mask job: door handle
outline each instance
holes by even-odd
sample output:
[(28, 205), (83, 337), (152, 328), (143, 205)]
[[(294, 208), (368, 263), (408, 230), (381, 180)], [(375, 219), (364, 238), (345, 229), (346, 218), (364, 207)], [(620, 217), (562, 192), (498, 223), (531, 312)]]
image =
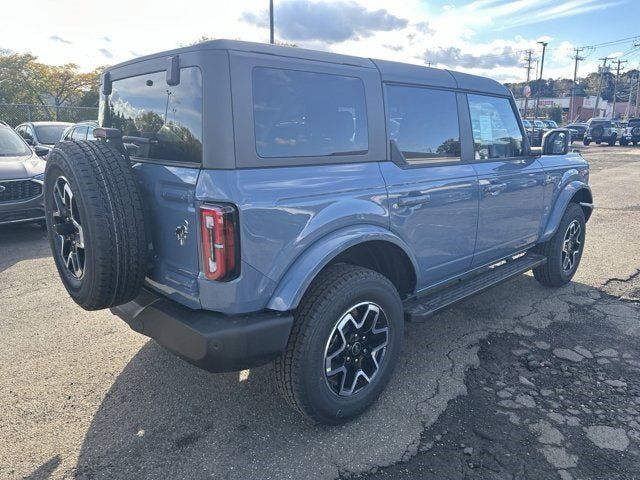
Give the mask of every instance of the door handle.
[(505, 183), (498, 183), (494, 184), (490, 184), (485, 186), (484, 189), (485, 193), (491, 194), (492, 195), (496, 195), (503, 191), (507, 189), (507, 184)]
[(430, 203), (431, 197), (428, 193), (424, 195), (419, 195), (401, 198), (397, 201), (399, 206), (413, 206)]

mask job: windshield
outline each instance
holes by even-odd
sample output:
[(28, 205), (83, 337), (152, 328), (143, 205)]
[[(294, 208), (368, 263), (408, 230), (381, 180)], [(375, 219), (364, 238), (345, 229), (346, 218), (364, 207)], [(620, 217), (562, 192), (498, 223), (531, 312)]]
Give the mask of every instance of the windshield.
[(538, 120), (534, 121), (535, 126), (537, 127), (544, 128), (545, 126), (543, 122)]
[(552, 128), (557, 128), (557, 125), (555, 121), (551, 120), (546, 120), (544, 123), (548, 126)]
[(0, 157), (26, 156), (31, 154), (31, 150), (19, 136), (19, 135), (9, 128), (0, 128)]
[(526, 128), (531, 128), (531, 124), (529, 120), (523, 119), (522, 122), (523, 122), (523, 126)]
[(65, 124), (61, 124), (57, 125), (43, 125), (35, 126), (36, 135), (40, 143), (47, 144), (54, 144), (60, 141), (61, 137), (63, 133), (69, 125)]

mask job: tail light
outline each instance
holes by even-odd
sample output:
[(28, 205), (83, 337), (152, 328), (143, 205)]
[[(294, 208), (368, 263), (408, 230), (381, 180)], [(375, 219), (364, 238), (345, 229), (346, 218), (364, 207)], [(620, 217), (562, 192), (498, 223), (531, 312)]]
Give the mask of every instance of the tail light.
[(233, 206), (206, 205), (200, 209), (201, 219), (201, 235), (204, 273), (207, 279), (220, 281), (235, 278), (239, 273), (239, 248), (237, 222), (237, 212)]

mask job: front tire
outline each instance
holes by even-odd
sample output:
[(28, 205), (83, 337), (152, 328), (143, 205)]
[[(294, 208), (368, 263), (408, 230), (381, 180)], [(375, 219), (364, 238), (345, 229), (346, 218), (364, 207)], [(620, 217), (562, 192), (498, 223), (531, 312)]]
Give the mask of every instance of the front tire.
[(586, 139), (583, 140), (583, 145), (585, 146), (589, 146), (591, 142), (590, 140)]
[(619, 142), (621, 146), (627, 146), (629, 145), (629, 141), (627, 139), (621, 138)]
[(278, 388), (290, 406), (314, 422), (331, 425), (342, 424), (356, 417), (369, 408), (386, 386), (397, 362), (403, 341), (404, 321), (402, 303), (395, 287), (386, 277), (369, 269), (338, 263), (323, 270), (310, 286), (295, 313), (295, 323), (286, 349), (275, 363), (275, 375)]
[(577, 270), (583, 253), (585, 237), (585, 217), (582, 208), (575, 203), (569, 203), (556, 232), (550, 240), (535, 247), (534, 251), (545, 256), (548, 260), (545, 264), (533, 269), (534, 276), (541, 284), (551, 287), (560, 287), (570, 282)]
[(608, 145), (611, 146), (615, 146), (617, 138), (616, 134), (615, 136), (614, 134), (608, 142)]

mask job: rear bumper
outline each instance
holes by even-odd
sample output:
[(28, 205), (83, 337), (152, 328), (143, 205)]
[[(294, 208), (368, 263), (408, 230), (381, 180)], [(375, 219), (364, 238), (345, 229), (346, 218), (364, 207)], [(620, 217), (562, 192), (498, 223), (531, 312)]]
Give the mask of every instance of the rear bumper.
[(173, 353), (198, 367), (211, 372), (235, 371), (262, 365), (276, 358), (284, 349), (288, 340), (293, 322), (293, 315), (267, 312), (230, 316), (204, 310), (192, 310), (157, 294), (147, 289), (143, 289), (136, 299), (128, 303), (111, 309), (112, 313), (120, 317), (134, 330), (153, 339)]

